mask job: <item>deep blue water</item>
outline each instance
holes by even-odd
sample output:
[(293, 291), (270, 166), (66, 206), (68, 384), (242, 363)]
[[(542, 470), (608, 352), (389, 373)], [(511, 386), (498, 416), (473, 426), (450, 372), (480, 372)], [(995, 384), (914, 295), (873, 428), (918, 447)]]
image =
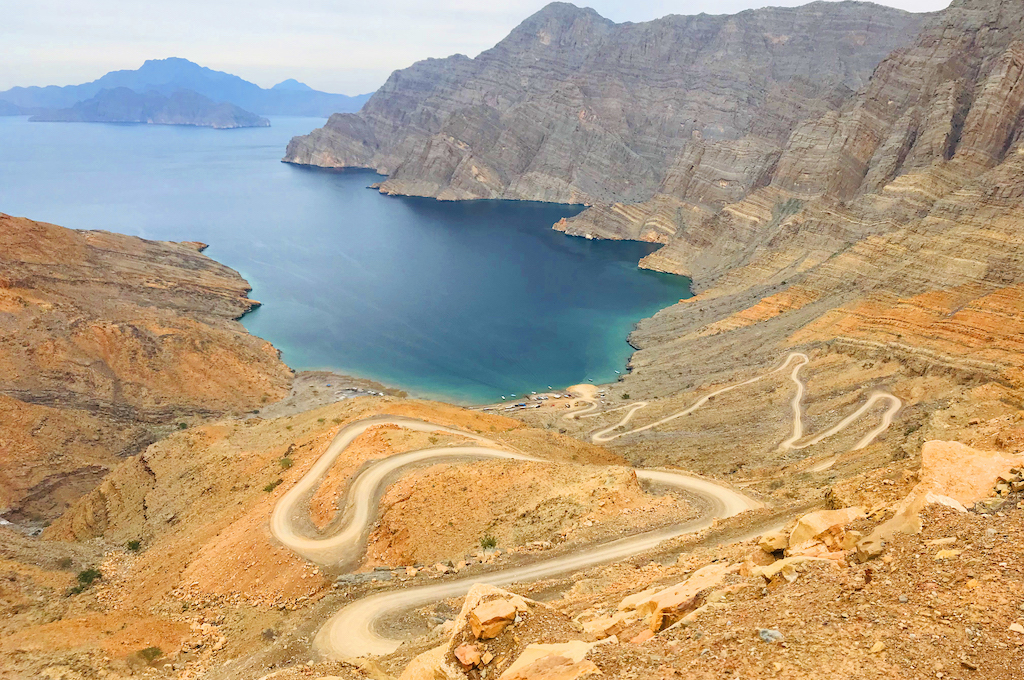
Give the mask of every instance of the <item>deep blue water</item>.
[(279, 163), (288, 139), (323, 124), (319, 119), (274, 118), (272, 127), (222, 131), (183, 127), (93, 124), (29, 123), (26, 118), (0, 118), (0, 211), (80, 229), (103, 229), (157, 239), (209, 242), (208, 255), (242, 272), (264, 306), (242, 320), (248, 329), (282, 349), (284, 361), (296, 369), (332, 369), (401, 387), (415, 394), (462, 402), (485, 402), (507, 395), (586, 381), (612, 382), (632, 351), (625, 339), (635, 322), (690, 294), (687, 279), (640, 270), (635, 263), (654, 248), (648, 244), (592, 241), (566, 236), (550, 228), (559, 218), (578, 213), (579, 207), (507, 201), (439, 202), (429, 199), (386, 197), (366, 187), (380, 178), (367, 171), (329, 172)]

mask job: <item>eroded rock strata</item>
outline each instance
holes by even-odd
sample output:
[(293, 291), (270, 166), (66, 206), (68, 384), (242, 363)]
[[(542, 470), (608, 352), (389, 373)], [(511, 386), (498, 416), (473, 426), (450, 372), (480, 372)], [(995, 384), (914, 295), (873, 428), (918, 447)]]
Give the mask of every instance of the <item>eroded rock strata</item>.
[(395, 73), (358, 114), (335, 114), (324, 127), (289, 143), (285, 161), (329, 167), (370, 167), (390, 176), (380, 189), (385, 192), (453, 199), (504, 198), (592, 204), (645, 201), (656, 193), (686, 186), (690, 195), (712, 203), (732, 202), (765, 181), (778, 160), (778, 150), (797, 123), (838, 109), (866, 81), (879, 60), (914, 38), (925, 17), (865, 3), (817, 3), (794, 9), (763, 9), (730, 16), (671, 16), (641, 24), (614, 24), (592, 10), (555, 2), (520, 24), (504, 41), (472, 60), (462, 55), (424, 61)]

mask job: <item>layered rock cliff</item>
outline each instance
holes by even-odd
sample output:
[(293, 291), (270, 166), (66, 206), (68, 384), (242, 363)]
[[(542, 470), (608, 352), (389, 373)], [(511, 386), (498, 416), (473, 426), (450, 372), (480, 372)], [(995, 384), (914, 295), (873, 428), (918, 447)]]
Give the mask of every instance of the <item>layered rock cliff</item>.
[(358, 114), (335, 114), (325, 127), (290, 142), (285, 161), (332, 167), (370, 167), (390, 176), (380, 189), (385, 192), (438, 197), (442, 199), (505, 198), (580, 203), (638, 202), (651, 198), (657, 191), (679, 191), (711, 204), (736, 201), (753, 187), (766, 183), (778, 159), (778, 150), (798, 122), (837, 110), (853, 92), (864, 86), (878, 61), (913, 39), (926, 17), (866, 3), (818, 3), (798, 8), (769, 8), (728, 16), (671, 16), (640, 24), (614, 24), (591, 10), (555, 2), (525, 21), (497, 46), (472, 59), (462, 56), (427, 60), (395, 73)]
[[(825, 250), (853, 241), (872, 219), (876, 230), (885, 230), (928, 206), (938, 198), (1010, 157), (1021, 136), (1023, 9), (1018, 5), (990, 0), (960, 0), (932, 20), (912, 45), (894, 52), (879, 65), (867, 87), (839, 109), (799, 123), (785, 142), (771, 151), (779, 160), (763, 178), (766, 187), (748, 192), (730, 204), (708, 200), (689, 186), (673, 187), (640, 204), (598, 206), (557, 227), (571, 233), (656, 241), (668, 244), (644, 264), (649, 267), (694, 275), (698, 286), (708, 286), (719, 274), (742, 263), (753, 251), (776, 238), (786, 219), (807, 202), (843, 203), (858, 202), (851, 220), (835, 219), (837, 238)], [(910, 173), (922, 176), (920, 180), (901, 179)], [(854, 232), (838, 233), (857, 222)], [(929, 186), (911, 188), (919, 180)], [(726, 164), (729, 168), (742, 167), (743, 163)]]
[(236, 320), (253, 306), (247, 283), (234, 271), (200, 254), (201, 245), (156, 242), (98, 231), (78, 231), (0, 214), (0, 506), (13, 519), (29, 523), (54, 517), (80, 494), (90, 489), (120, 457), (138, 452), (167, 428), (192, 418), (247, 411), (286, 395), (292, 374), (269, 343), (247, 334)]
[[(1024, 67), (1024, 5), (988, 0), (960, 0), (932, 21), (910, 47), (896, 51), (879, 66), (870, 84), (842, 108), (801, 124), (783, 147), (768, 184), (719, 209), (677, 194), (660, 195), (645, 203), (592, 209), (559, 227), (575, 232), (663, 241), (667, 245), (644, 260), (643, 267), (693, 274), (700, 294), (641, 323), (631, 340), (638, 350), (619, 389), (635, 398), (664, 400), (663, 410), (685, 402), (679, 391), (735, 379), (756, 367), (773, 367), (791, 348), (809, 352), (816, 385), (805, 412), (822, 427), (835, 422), (871, 390), (884, 388), (902, 398), (901, 431), (873, 446), (880, 456), (911, 456), (919, 428), (936, 437), (993, 443), (982, 427), (1000, 400), (1018, 403), (1024, 371), (1017, 335), (1024, 318), (1024, 104), (1021, 90)], [(747, 408), (738, 402), (734, 411), (693, 418), (629, 440), (635, 456), (662, 458), (666, 440), (686, 443), (670, 460), (690, 457), (722, 474), (763, 466), (775, 455), (801, 468), (803, 457), (841, 451), (850, 443), (824, 441), (806, 454), (770, 452), (784, 436), (782, 428), (754, 427)], [(1014, 437), (1001, 437), (994, 446), (1020, 450)], [(788, 422), (783, 401), (773, 410), (780, 423)]]

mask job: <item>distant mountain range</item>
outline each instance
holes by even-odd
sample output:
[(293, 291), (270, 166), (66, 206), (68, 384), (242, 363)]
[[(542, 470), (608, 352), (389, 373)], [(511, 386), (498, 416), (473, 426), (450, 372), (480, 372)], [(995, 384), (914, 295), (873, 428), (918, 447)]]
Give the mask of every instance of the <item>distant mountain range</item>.
[(268, 127), (271, 123), (266, 119), (227, 102), (216, 102), (191, 90), (180, 90), (167, 97), (155, 92), (141, 94), (125, 87), (101, 90), (95, 97), (75, 103), (71, 108), (46, 110), (32, 117), (31, 121), (44, 122), (104, 122), (202, 126), (223, 129), (246, 127)]
[(168, 98), (182, 91), (191, 91), (216, 103), (225, 102), (260, 115), (285, 115), (327, 117), (334, 113), (358, 111), (370, 95), (351, 96), (321, 92), (293, 79), (286, 80), (270, 89), (262, 88), (237, 76), (203, 67), (181, 57), (157, 60), (148, 60), (137, 70), (113, 71), (92, 82), (74, 86), (16, 87), (0, 93), (0, 115), (36, 114), (45, 115), (48, 110), (70, 109), (80, 102), (91, 99), (104, 90), (126, 88), (138, 94), (155, 93)]

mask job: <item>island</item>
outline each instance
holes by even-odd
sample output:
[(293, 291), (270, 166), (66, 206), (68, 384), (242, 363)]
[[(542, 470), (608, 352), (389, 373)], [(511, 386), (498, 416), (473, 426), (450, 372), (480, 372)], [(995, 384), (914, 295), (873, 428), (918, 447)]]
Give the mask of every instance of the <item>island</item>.
[(34, 122), (95, 122), (201, 126), (222, 129), (250, 127), (270, 127), (270, 121), (228, 102), (216, 102), (205, 96), (190, 90), (179, 90), (167, 96), (154, 92), (139, 93), (124, 87), (102, 90), (91, 98), (78, 102), (69, 108), (48, 110), (38, 113), (29, 119)]

